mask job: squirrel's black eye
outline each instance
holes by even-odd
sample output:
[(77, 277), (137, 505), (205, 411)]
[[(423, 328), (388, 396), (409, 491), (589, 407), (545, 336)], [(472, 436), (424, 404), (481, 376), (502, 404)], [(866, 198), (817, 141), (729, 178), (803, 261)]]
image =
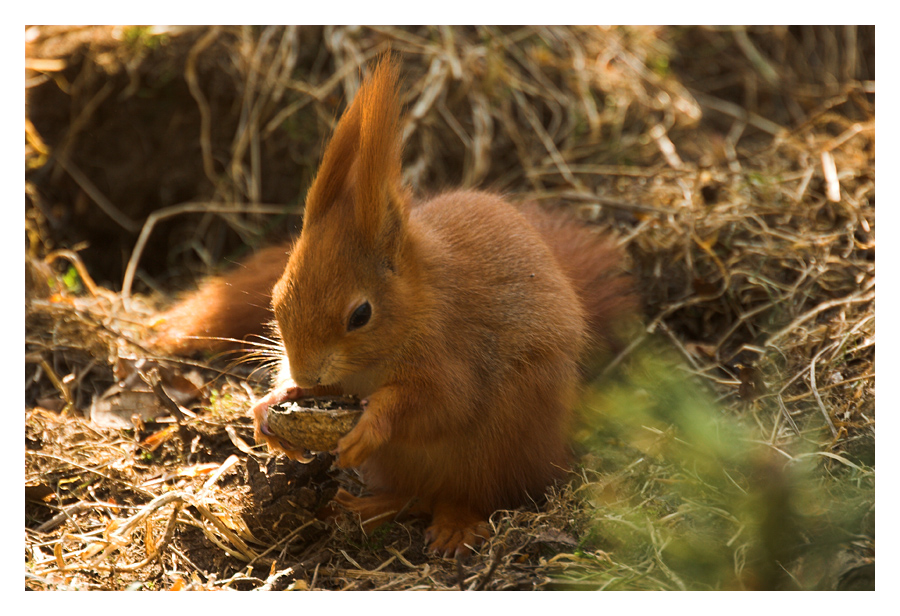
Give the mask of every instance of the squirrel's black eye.
[(349, 319), (347, 329), (349, 332), (360, 328), (367, 324), (371, 317), (372, 313), (372, 308), (368, 301), (365, 301), (354, 310)]

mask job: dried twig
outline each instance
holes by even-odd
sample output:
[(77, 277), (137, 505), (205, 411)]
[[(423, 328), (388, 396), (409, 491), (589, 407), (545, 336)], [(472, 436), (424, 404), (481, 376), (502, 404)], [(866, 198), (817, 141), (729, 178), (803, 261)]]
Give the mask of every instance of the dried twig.
[(146, 220), (128, 262), (122, 285), (122, 298), (127, 302), (131, 295), (131, 290), (139, 261), (147, 242), (155, 226), (160, 221), (172, 217), (188, 213), (204, 213), (208, 212), (227, 213), (245, 213), (249, 211), (262, 214), (279, 214), (290, 213), (290, 209), (283, 206), (260, 204), (249, 206), (220, 204), (216, 203), (198, 203), (190, 202), (154, 211)]

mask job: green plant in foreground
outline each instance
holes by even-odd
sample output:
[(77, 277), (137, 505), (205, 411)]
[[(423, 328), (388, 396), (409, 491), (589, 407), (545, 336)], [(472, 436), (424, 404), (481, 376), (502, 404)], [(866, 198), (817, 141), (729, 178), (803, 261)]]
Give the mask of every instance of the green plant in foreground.
[(578, 575), (606, 588), (715, 589), (786, 589), (827, 587), (839, 572), (834, 570), (843, 555), (874, 537), (874, 469), (841, 466), (829, 474), (825, 457), (804, 449), (800, 442), (768, 446), (756, 427), (718, 409), (675, 362), (645, 351), (622, 370), (618, 379), (596, 388), (586, 398), (580, 445), (585, 451), (585, 471), (598, 477), (580, 488), (593, 511), (593, 523), (587, 543), (611, 556), (609, 562), (585, 566)]

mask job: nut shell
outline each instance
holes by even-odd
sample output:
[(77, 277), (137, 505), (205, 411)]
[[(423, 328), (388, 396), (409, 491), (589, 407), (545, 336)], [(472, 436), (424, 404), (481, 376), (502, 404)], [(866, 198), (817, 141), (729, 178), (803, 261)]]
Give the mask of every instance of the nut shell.
[(274, 405), (268, 409), (268, 427), (273, 434), (295, 448), (305, 448), (312, 451), (330, 451), (336, 448), (338, 441), (353, 428), (363, 411), (355, 399), (329, 397), (327, 398), (311, 398)]

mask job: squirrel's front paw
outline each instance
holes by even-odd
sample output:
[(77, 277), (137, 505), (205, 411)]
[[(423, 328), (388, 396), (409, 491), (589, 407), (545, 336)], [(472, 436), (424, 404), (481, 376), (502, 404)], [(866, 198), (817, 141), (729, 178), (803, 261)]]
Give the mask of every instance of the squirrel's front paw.
[(337, 466), (341, 468), (351, 468), (356, 467), (363, 463), (366, 459), (386, 442), (387, 437), (364, 412), (359, 422), (349, 433), (339, 440), (336, 451), (337, 457)]
[(268, 425), (268, 407), (275, 405), (297, 398), (304, 391), (299, 388), (291, 386), (272, 391), (257, 402), (251, 410), (254, 420), (254, 436), (257, 442), (265, 442), (271, 452), (282, 452), (293, 460), (307, 461), (306, 451), (295, 449), (284, 442), (271, 432)]

